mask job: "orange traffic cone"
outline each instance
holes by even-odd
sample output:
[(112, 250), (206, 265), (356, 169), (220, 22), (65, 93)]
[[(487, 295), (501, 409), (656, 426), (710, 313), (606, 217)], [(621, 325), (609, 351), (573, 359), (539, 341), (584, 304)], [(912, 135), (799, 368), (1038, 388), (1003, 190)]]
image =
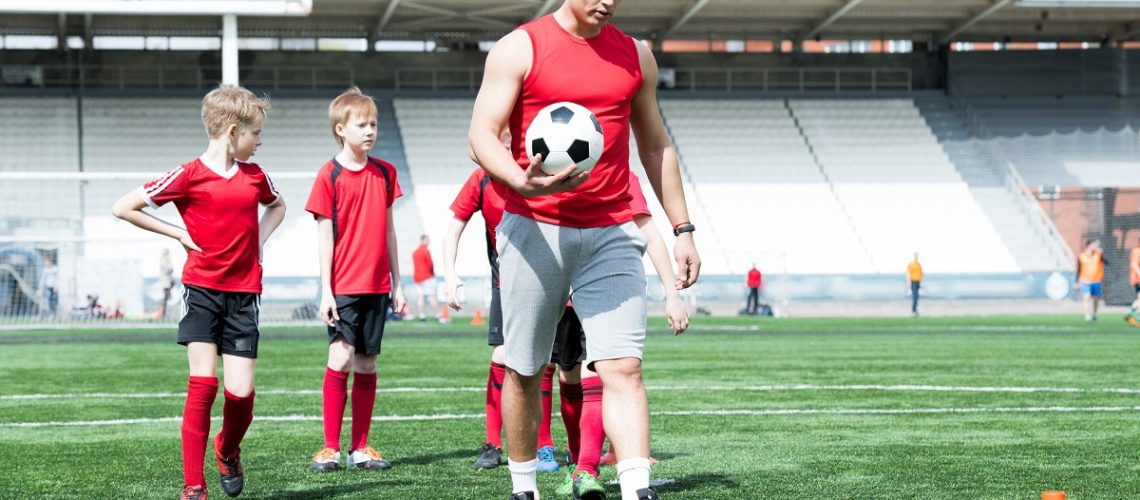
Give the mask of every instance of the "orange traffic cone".
[(441, 307), (441, 313), (439, 316), (439, 323), (450, 323), (450, 317), (449, 308), (446, 304)]
[(1042, 500), (1066, 500), (1066, 493), (1063, 491), (1047, 491), (1042, 493)]
[(477, 308), (471, 321), (471, 325), (476, 326), (481, 326), (485, 324), (485, 319), (484, 321), (483, 315), (480, 308)]

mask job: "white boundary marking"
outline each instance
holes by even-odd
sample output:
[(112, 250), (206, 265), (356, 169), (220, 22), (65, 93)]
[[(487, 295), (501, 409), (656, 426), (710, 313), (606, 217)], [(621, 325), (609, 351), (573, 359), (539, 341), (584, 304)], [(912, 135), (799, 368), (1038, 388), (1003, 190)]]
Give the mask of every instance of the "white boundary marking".
[[(654, 416), (788, 416), (811, 415), (933, 415), (956, 414), (1028, 414), (1051, 413), (1103, 413), (1140, 412), (1140, 406), (1094, 406), (1082, 407), (1060, 406), (1039, 407), (908, 408), (898, 409), (867, 408), (859, 409), (824, 409), (696, 410), (656, 411), (650, 414)], [(145, 424), (180, 423), (183, 417), (158, 417), (129, 419), (0, 423), (0, 428), (83, 427), (110, 426)], [(480, 419), (484, 417), (483, 413), (467, 414), (401, 415), (375, 416), (372, 421), (384, 422), (401, 421), (435, 421)], [(285, 415), (281, 416), (256, 416), (258, 422), (299, 422), (320, 421), (324, 418), (319, 415)], [(216, 422), (221, 417), (212, 417)]]
[[(810, 384), (766, 384), (737, 386), (725, 385), (703, 386), (673, 385), (647, 386), (647, 391), (705, 391), (726, 392), (835, 391), (930, 392), (1003, 393), (1058, 393), (1081, 394), (1140, 394), (1140, 388), (1096, 388), (997, 386), (954, 386), (902, 384), (896, 385), (874, 384), (826, 385)], [(60, 393), (20, 394), (0, 395), (0, 401), (21, 400), (95, 399), (128, 399), (185, 398), (185, 392), (139, 392), (125, 393), (93, 392), (89, 393)], [(405, 387), (379, 388), (378, 393), (461, 393), (465, 392), (482, 393), (486, 387), (465, 387)], [(265, 389), (256, 391), (260, 395), (293, 395), (304, 396), (321, 395), (323, 391), (312, 389)]]

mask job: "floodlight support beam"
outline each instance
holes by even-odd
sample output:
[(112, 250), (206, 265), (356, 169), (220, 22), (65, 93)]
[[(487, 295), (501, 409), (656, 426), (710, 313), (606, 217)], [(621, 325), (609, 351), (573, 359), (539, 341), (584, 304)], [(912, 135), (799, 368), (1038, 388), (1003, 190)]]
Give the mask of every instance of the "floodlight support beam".
[(940, 39), (939, 44), (944, 45), (950, 43), (956, 37), (984, 19), (1001, 9), (1013, 3), (1013, 0), (996, 0), (991, 6), (978, 13), (953, 29), (947, 34)]
[(238, 29), (237, 16), (234, 14), (227, 14), (222, 17), (223, 25), (221, 49), (222, 47), (222, 84), (239, 85), (238, 60)]
[(861, 3), (864, 0), (848, 0), (845, 4), (815, 26), (802, 37), (803, 40), (810, 40), (821, 33)]
[[(698, 0), (685, 11), (665, 32), (665, 36), (671, 35), (692, 19), (695, 15), (707, 5), (712, 0)], [(862, 0), (853, 0), (857, 2)]]
[(401, 0), (390, 0), (384, 12), (376, 26), (375, 32), (378, 37), (384, 30), (390, 21), (400, 3)]

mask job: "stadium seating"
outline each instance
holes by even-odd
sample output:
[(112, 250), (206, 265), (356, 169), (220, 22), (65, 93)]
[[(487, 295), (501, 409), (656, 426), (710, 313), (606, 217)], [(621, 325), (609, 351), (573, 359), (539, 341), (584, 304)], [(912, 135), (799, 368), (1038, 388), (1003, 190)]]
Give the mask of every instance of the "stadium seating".
[[(873, 272), (869, 261), (864, 254), (844, 252), (835, 256), (834, 248), (860, 248), (859, 244), (783, 100), (682, 100), (661, 100), (661, 107), (695, 196), (690, 196), (690, 211), (698, 203), (708, 217), (697, 243), (713, 243), (710, 249), (700, 248), (704, 261), (722, 261), (725, 269), (742, 274), (754, 262), (771, 273), (816, 274)], [(804, 228), (829, 228), (816, 231)]]
[(799, 99), (789, 101), (789, 105), (829, 181), (838, 200), (870, 258), (875, 272), (900, 272), (915, 251), (920, 252), (928, 273), (1016, 272), (1022, 270), (994, 227), (981, 209), (911, 99), (820, 100)]
[(74, 171), (78, 169), (78, 149), (77, 108), (75, 99), (61, 98), (0, 98), (0, 171)]

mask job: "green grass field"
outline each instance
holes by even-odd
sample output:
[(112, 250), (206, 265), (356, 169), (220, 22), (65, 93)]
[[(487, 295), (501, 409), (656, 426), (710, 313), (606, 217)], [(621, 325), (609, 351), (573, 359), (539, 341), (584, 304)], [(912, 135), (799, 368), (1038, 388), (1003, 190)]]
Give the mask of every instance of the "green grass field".
[[(662, 496), (671, 499), (761, 498), (856, 499), (1038, 499), (1043, 490), (1062, 489), (1075, 500), (1140, 498), (1140, 333), (1113, 316), (1088, 327), (1077, 316), (890, 319), (798, 319), (696, 318), (691, 330), (678, 338), (664, 331), (662, 320), (652, 320), (645, 365), (652, 416), (653, 473)], [(471, 466), (482, 440), (483, 393), (489, 353), (481, 327), (393, 323), (389, 327), (379, 368), (379, 394), (371, 440), (395, 466), (383, 472), (345, 471), (321, 475), (308, 472), (309, 458), (321, 446), (320, 389), (326, 350), (321, 328), (264, 330), (258, 369), (256, 417), (242, 449), (248, 483), (242, 498), (279, 499), (370, 498), (505, 498), (510, 486), (506, 468), (477, 472)], [(181, 485), (179, 427), (186, 372), (184, 350), (173, 343), (172, 328), (134, 331), (6, 331), (0, 339), (0, 498), (176, 498)], [(561, 474), (539, 475), (544, 498), (550, 499)], [(212, 497), (223, 498), (212, 463), (206, 462)], [(564, 443), (560, 421), (554, 421), (556, 442)], [(613, 468), (604, 468), (603, 480), (613, 480)]]

